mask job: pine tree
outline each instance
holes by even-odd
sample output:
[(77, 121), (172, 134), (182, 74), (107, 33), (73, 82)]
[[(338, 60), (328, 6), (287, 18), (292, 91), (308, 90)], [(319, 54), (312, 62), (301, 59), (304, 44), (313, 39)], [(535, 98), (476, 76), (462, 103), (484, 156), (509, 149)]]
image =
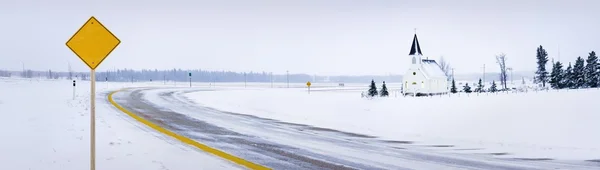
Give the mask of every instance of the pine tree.
[(580, 88), (585, 87), (586, 83), (585, 78), (585, 71), (584, 62), (583, 58), (579, 57), (578, 57), (573, 68), (572, 75), (574, 86), (574, 88)]
[(494, 93), (498, 91), (497, 86), (495, 82), (496, 81), (493, 81), (491, 86), (489, 90), (490, 92)]
[(467, 93), (471, 93), (471, 91), (472, 93), (471, 88), (468, 84), (467, 82), (464, 87), (463, 85), (463, 91)]
[(475, 92), (480, 93), (485, 92), (483, 82), (482, 84), (482, 79), (479, 79), (477, 87), (475, 90)]
[(593, 50), (592, 52), (590, 52), (588, 57), (586, 61), (585, 72), (585, 77), (586, 83), (588, 87), (595, 88), (599, 86), (599, 79), (600, 73), (598, 70), (598, 58)]
[(454, 78), (453, 80), (452, 78), (452, 83), (450, 91), (452, 93), (457, 93), (457, 88), (455, 82)]
[(551, 73), (550, 76), (550, 82), (549, 82), (552, 88), (559, 89), (564, 88), (563, 81), (564, 75), (562, 67), (562, 65), (558, 60), (557, 62), (553, 64), (553, 68)]
[(542, 85), (544, 88), (547, 81), (548, 83), (548, 73), (546, 69), (546, 65), (548, 61), (547, 53), (545, 49), (540, 45), (537, 49), (537, 56), (536, 54), (537, 59), (538, 69), (537, 67), (536, 75), (535, 79), (536, 83), (542, 83)]
[(377, 96), (378, 94), (377, 88), (375, 83), (374, 80), (372, 80), (369, 91), (368, 90), (368, 95), (372, 97)]
[(389, 94), (384, 80), (383, 83), (382, 88), (380, 94), (382, 97), (386, 97), (390, 95)]
[(567, 68), (565, 69), (563, 81), (564, 82), (560, 83), (564, 85), (564, 88), (574, 88), (574, 82), (573, 69), (571, 64), (569, 61), (569, 64)]

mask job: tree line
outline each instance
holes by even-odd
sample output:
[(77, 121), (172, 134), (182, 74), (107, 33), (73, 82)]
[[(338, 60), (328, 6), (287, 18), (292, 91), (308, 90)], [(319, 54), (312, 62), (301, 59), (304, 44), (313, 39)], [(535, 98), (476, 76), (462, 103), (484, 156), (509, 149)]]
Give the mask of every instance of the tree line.
[[(494, 93), (500, 91), (502, 91), (498, 89), (496, 82), (494, 81), (496, 80), (492, 81), (492, 86), (491, 84), (490, 88), (486, 89), (484, 83), (483, 83), (481, 78), (480, 78), (476, 87), (474, 90), (469, 85), (469, 83), (467, 83), (462, 87), (462, 91), (466, 93), (473, 93), (471, 92), (479, 93), (490, 92)], [(450, 93), (458, 93), (458, 88), (457, 88), (455, 80), (453, 79), (451, 83)]]
[[(104, 71), (96, 71), (96, 81), (126, 82), (155, 81), (173, 82), (174, 81), (181, 81), (185, 82), (189, 81), (198, 82), (276, 82), (304, 83), (308, 81), (315, 82), (327, 82), (350, 83), (362, 82), (370, 80), (374, 78), (392, 82), (398, 82), (403, 79), (401, 75), (359, 76), (324, 76), (304, 74), (292, 73), (276, 74), (268, 72), (244, 72), (222, 71), (216, 71), (196, 69), (169, 69), (165, 70), (151, 69), (134, 70), (132, 69), (115, 69)], [(76, 72), (72, 71), (70, 65), (68, 71), (64, 72), (51, 70), (43, 71), (36, 71), (28, 69), (21, 71), (14, 71), (0, 70), (0, 77), (8, 77), (19, 76), (25, 78), (69, 79), (89, 80), (90, 76), (89, 72)]]
[(549, 84), (551, 88), (560, 89), (596, 88), (600, 87), (600, 64), (594, 50), (588, 53), (587, 59), (584, 60), (581, 56), (578, 56), (573, 66), (571, 62), (569, 62), (567, 67), (563, 70), (564, 64), (559, 61), (552, 63), (552, 69), (550, 73), (546, 70), (546, 65), (548, 61), (548, 55), (545, 49), (541, 46), (537, 48), (537, 60), (538, 68), (536, 72), (535, 83), (542, 83), (542, 87), (546, 87), (546, 84)]

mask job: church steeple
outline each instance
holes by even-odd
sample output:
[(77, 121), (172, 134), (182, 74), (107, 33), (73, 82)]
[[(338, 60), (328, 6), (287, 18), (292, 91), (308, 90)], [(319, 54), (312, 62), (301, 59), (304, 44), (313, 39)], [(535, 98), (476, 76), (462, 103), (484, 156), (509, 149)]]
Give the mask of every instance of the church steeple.
[(416, 33), (415, 33), (413, 41), (409, 55), (422, 55), (422, 54)]

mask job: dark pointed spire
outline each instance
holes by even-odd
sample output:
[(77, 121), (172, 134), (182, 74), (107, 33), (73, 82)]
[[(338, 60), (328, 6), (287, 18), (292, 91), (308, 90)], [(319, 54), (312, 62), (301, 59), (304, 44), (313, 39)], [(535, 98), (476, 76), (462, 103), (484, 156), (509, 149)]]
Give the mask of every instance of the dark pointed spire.
[(409, 55), (422, 55), (422, 54), (419, 43), (418, 42), (417, 36), (415, 33), (413, 41)]

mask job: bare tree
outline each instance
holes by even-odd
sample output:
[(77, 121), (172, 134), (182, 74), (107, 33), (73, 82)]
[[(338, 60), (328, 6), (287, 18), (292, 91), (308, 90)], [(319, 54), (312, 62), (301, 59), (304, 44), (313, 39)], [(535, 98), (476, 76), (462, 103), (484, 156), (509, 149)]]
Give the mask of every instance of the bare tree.
[(507, 70), (506, 63), (507, 57), (506, 59), (506, 54), (502, 53), (497, 55), (496, 56), (496, 61), (499, 65), (500, 69), (500, 77), (501, 85), (503, 85), (503, 88), (506, 89), (507, 89), (507, 83), (506, 85), (507, 79)]
[(447, 78), (447, 80), (450, 80), (450, 74), (451, 70), (449, 62), (446, 61), (442, 55), (440, 59), (439, 65), (441, 69), (445, 74)]
[(32, 72), (34, 71), (27, 69), (29, 70), (24, 70), (22, 74), (22, 77), (25, 78), (33, 78), (34, 73)]
[(51, 70), (49, 70), (47, 77), (48, 79), (52, 79), (53, 78), (53, 74)]

